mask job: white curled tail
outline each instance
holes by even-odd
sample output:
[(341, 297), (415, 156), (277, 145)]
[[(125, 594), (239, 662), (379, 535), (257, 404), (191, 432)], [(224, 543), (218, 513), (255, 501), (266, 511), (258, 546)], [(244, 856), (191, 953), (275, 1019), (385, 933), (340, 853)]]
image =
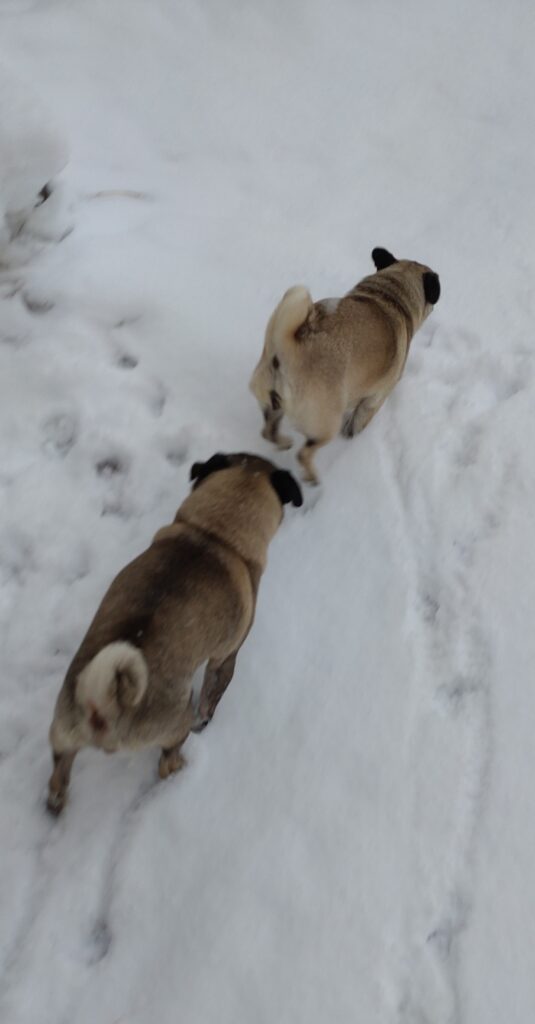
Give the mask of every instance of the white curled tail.
[(146, 692), (148, 681), (148, 668), (142, 652), (131, 644), (124, 641), (118, 641), (109, 644), (100, 651), (79, 674), (76, 685), (76, 699), (79, 704), (86, 705), (90, 702), (100, 709), (110, 708), (116, 702), (122, 710), (132, 709), (138, 705)]
[(287, 290), (272, 315), (271, 326), (273, 339), (277, 349), (277, 343), (282, 344), (287, 340), (294, 337), (296, 331), (306, 320), (313, 305), (310, 293), (304, 285), (297, 285)]

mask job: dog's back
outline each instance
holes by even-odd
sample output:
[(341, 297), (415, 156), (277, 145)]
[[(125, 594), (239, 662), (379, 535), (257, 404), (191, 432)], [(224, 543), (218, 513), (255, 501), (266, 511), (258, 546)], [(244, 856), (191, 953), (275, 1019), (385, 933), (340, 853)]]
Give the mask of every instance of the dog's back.
[[(183, 524), (175, 524), (160, 531), (149, 548), (126, 566), (113, 580), (68, 670), (58, 702), (56, 720), (62, 729), (80, 732), (80, 740), (114, 750), (127, 742), (129, 747), (146, 744), (150, 739), (153, 722), (161, 730), (161, 717), (167, 704), (174, 717), (189, 701), (191, 676), (203, 661), (238, 643), (248, 628), (253, 614), (253, 587), (246, 565), (235, 553), (191, 527)], [(147, 670), (148, 684), (140, 699), (128, 706), (114, 694), (104, 693), (105, 705), (100, 707), (95, 685), (91, 688), (92, 678), (100, 682), (103, 676), (87, 671), (107, 650), (112, 653), (122, 645), (138, 651)], [(98, 725), (103, 719), (106, 724), (106, 735)]]

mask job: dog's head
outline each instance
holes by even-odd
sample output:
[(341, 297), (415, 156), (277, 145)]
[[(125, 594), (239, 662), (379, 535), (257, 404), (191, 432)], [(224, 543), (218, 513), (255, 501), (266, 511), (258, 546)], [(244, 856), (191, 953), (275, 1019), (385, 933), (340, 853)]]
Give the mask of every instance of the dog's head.
[(432, 308), (438, 301), (440, 297), (440, 282), (438, 274), (425, 265), (414, 261), (396, 259), (388, 250), (379, 247), (372, 250), (372, 259), (378, 273), (388, 271), (396, 277), (404, 278), (410, 286), (415, 300), (421, 299), (421, 314), (423, 320), (431, 312)]
[(254, 454), (246, 453), (239, 453), (229, 454), (217, 453), (205, 462), (195, 462), (191, 468), (190, 478), (193, 482), (193, 490), (197, 489), (207, 478), (217, 473), (221, 473), (233, 468), (238, 468), (252, 480), (261, 476), (268, 480), (282, 505), (290, 503), (298, 507), (303, 503), (302, 492), (297, 482), (290, 472), (278, 468), (270, 461)]
[(197, 462), (191, 467), (192, 491), (177, 513), (177, 517), (216, 537), (239, 552), (245, 560), (261, 566), (265, 564), (268, 546), (283, 519), (283, 506), (289, 503), (299, 507), (303, 500), (299, 485), (290, 473), (280, 469), (270, 461), (253, 454), (243, 452), (229, 454), (217, 453), (205, 462)]

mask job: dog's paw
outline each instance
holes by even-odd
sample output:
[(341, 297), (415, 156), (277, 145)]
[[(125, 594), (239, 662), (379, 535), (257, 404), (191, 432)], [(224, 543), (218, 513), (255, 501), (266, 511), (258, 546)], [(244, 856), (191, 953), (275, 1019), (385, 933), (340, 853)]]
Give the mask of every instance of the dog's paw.
[(289, 449), (293, 446), (293, 442), (292, 438), (286, 436), (282, 436), (278, 438), (276, 443), (279, 450), (284, 451)]
[(172, 751), (168, 752), (162, 752), (159, 762), (159, 775), (162, 780), (164, 780), (184, 767), (186, 763), (184, 756), (179, 751)]
[(58, 817), (63, 810), (66, 802), (66, 791), (59, 790), (50, 790), (48, 796), (46, 805), (47, 809), (54, 817)]
[(198, 714), (195, 719), (191, 729), (192, 732), (198, 734), (202, 732), (210, 722), (210, 717), (202, 717)]

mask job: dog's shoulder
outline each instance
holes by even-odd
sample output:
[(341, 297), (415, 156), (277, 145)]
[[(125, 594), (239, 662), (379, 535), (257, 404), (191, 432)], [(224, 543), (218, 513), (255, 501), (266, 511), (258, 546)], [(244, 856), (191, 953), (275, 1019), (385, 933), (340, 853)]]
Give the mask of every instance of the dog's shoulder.
[(397, 334), (400, 328), (404, 329), (409, 339), (413, 335), (418, 317), (418, 311), (415, 307), (411, 290), (403, 279), (386, 271), (363, 278), (346, 296), (353, 306), (363, 311), (367, 308), (368, 314), (374, 308)]

